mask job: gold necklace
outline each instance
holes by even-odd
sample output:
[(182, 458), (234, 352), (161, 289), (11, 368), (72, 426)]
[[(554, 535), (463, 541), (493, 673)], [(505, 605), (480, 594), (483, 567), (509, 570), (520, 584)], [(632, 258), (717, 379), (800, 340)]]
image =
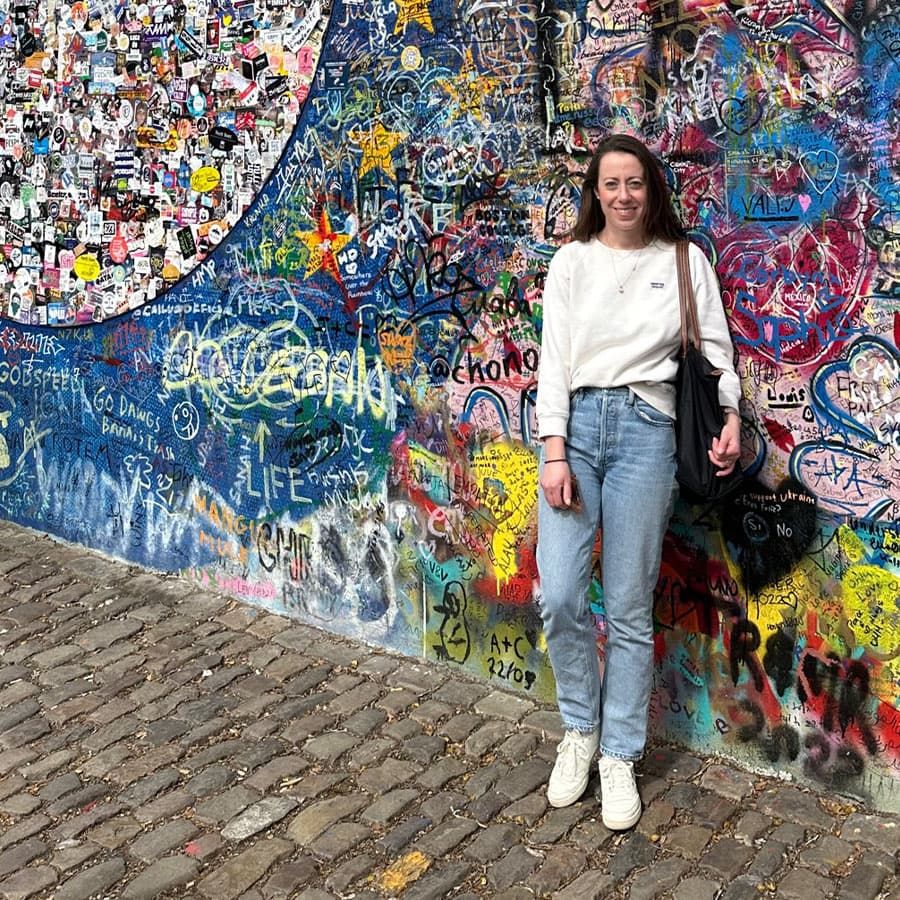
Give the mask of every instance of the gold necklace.
[(645, 247), (643, 246), (639, 249), (633, 265), (630, 271), (623, 281), (619, 279), (615, 261), (615, 256), (612, 249), (608, 245), (604, 244), (610, 255), (614, 277), (617, 285), (619, 294), (624, 294), (625, 290), (625, 286), (635, 271)]

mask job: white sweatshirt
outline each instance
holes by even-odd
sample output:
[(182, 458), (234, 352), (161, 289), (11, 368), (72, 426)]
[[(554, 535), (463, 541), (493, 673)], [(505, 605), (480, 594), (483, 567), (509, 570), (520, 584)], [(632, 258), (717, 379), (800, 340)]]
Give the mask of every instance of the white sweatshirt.
[[(570, 394), (582, 387), (629, 387), (639, 396), (664, 414), (675, 417), (675, 381), (680, 343), (680, 316), (675, 245), (657, 240), (641, 251), (613, 251), (595, 238), (586, 243), (574, 241), (559, 248), (551, 261), (543, 294), (543, 327), (536, 411), (540, 436), (567, 435)], [(700, 248), (690, 245), (689, 261), (702, 337), (702, 351), (714, 366), (723, 370), (719, 385), (720, 405), (738, 408), (741, 384), (733, 366), (733, 348), (715, 274)]]

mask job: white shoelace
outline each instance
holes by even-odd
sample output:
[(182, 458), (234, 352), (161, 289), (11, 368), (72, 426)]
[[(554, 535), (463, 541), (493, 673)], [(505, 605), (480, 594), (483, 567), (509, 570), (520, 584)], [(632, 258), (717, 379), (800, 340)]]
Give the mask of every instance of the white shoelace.
[(571, 732), (567, 732), (560, 743), (557, 748), (562, 769), (566, 771), (572, 771), (577, 768), (579, 759), (590, 761), (591, 754), (588, 753), (586, 743), (577, 737), (575, 733)]
[(604, 768), (604, 773), (613, 794), (631, 793), (635, 787), (633, 771), (625, 764), (616, 763)]

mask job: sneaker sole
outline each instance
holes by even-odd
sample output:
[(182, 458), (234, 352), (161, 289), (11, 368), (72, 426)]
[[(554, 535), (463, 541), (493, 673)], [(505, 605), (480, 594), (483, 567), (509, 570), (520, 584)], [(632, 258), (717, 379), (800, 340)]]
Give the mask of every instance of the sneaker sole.
[(642, 812), (642, 805), (639, 803), (634, 811), (626, 817), (619, 819), (608, 816), (601, 808), (603, 826), (612, 831), (618, 831), (627, 830), (635, 826), (640, 819)]
[(562, 808), (572, 805), (580, 799), (586, 790), (589, 780), (589, 776), (584, 781), (579, 790), (570, 792), (560, 796), (552, 795), (548, 788), (547, 799), (550, 805), (556, 808)]

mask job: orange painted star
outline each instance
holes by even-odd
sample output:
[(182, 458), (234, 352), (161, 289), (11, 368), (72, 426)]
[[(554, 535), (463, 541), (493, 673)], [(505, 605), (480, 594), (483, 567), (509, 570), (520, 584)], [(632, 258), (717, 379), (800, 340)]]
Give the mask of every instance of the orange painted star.
[(394, 34), (405, 33), (406, 29), (410, 23), (415, 22), (430, 33), (434, 35), (434, 28), (430, 14), (428, 0), (394, 0), (398, 11)]
[(405, 133), (390, 131), (386, 129), (382, 122), (378, 121), (375, 125), (367, 130), (350, 131), (349, 136), (352, 141), (362, 147), (363, 155), (359, 170), (360, 179), (373, 169), (378, 168), (390, 174), (394, 173), (391, 155), (393, 151), (407, 135)]
[(483, 105), (485, 97), (493, 91), (499, 82), (497, 78), (479, 74), (475, 66), (471, 50), (466, 50), (463, 64), (458, 74), (450, 78), (443, 79), (438, 82), (450, 94), (453, 104), (450, 117), (454, 119), (468, 112), (475, 118), (481, 120), (484, 115)]
[(331, 274), (338, 281), (340, 274), (336, 257), (347, 243), (354, 238), (352, 234), (340, 233), (333, 231), (327, 210), (323, 204), (319, 213), (316, 230), (312, 231), (296, 231), (295, 236), (309, 249), (309, 256), (306, 267), (305, 277), (308, 278), (321, 269)]

